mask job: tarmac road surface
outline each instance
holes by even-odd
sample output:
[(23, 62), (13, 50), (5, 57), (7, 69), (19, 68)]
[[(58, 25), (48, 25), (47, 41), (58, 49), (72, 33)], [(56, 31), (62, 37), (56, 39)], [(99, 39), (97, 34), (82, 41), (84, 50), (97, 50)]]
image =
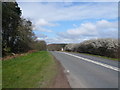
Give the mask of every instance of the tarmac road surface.
[(118, 67), (118, 63), (117, 61), (113, 61), (111, 60), (105, 59), (98, 57), (76, 53), (68, 52), (70, 53), (66, 52), (52, 51), (50, 51), (57, 59), (58, 60), (59, 60), (65, 69), (65, 72), (67, 76), (69, 83), (72, 88), (118, 88), (118, 71), (119, 73)]

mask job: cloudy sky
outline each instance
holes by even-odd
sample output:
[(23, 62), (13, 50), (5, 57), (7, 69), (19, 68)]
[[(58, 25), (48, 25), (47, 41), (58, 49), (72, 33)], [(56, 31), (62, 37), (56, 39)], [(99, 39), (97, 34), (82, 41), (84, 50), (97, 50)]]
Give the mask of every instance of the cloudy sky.
[(118, 23), (117, 25), (118, 19), (118, 3), (116, 2), (55, 2), (18, 2), (19, 5), (22, 11), (22, 16), (25, 18), (29, 19), (33, 22), (34, 28), (34, 32), (38, 38), (38, 40), (45, 40), (48, 44), (51, 43), (78, 43), (82, 41), (90, 39), (103, 38), (117, 38), (118, 34)]

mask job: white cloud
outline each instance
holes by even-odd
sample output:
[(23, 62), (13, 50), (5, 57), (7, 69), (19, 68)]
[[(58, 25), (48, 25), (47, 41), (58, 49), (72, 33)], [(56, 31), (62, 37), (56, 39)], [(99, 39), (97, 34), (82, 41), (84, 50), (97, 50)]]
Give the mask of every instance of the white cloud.
[[(77, 43), (81, 42), (85, 40), (100, 38), (116, 38), (118, 34), (118, 26), (117, 22), (110, 22), (106, 20), (101, 20), (99, 21), (98, 21), (94, 23), (88, 22), (89, 23), (84, 23), (79, 26), (72, 29), (69, 29), (65, 32), (57, 33), (57, 37), (51, 38), (45, 38), (44, 39), (48, 44), (51, 43)], [(39, 38), (42, 39), (43, 39), (43, 38)]]
[(79, 41), (79, 38), (85, 39), (100, 38), (117, 38), (118, 34), (118, 26), (117, 22), (111, 22), (104, 20), (99, 20), (101, 21), (97, 21), (96, 23), (89, 23), (91, 22), (81, 24), (79, 27), (76, 27), (72, 29), (68, 29), (66, 32), (62, 32), (57, 34), (59, 37), (67, 39), (71, 39), (71, 41), (76, 40), (74, 41)]
[[(72, 39), (70, 38), (57, 37), (55, 38), (51, 38), (43, 39), (48, 43), (46, 44), (57, 43), (79, 43), (85, 40), (89, 40), (90, 38), (89, 37), (83, 38)], [(98, 37), (93, 37), (96, 39)], [(92, 39), (92, 38), (91, 37), (91, 39)]]
[(118, 25), (117, 22), (110, 22), (106, 20), (100, 20), (102, 21), (98, 21), (96, 24), (96, 28), (97, 27), (101, 29), (104, 29), (113, 28), (117, 29)]
[(95, 35), (99, 34), (99, 32), (107, 31), (109, 34), (111, 30), (113, 30), (117, 31), (118, 24), (116, 23), (118, 22), (111, 22), (104, 20), (100, 20), (102, 21), (98, 21), (95, 23), (86, 23), (82, 24), (78, 27), (71, 29), (67, 30), (67, 33), (70, 35)]
[(36, 27), (34, 30), (40, 31), (43, 32), (52, 32), (52, 30), (47, 29), (43, 27), (37, 26)]
[(48, 40), (48, 36), (44, 34), (37, 34), (36, 37), (37, 35), (37, 40), (45, 40), (45, 42), (47, 38)]
[(44, 39), (48, 38), (47, 37), (47, 35), (43, 34), (38, 34), (37, 37)]
[[(112, 19), (117, 18), (118, 8), (118, 3), (102, 3), (104, 2), (98, 3), (86, 3), (85, 5), (85, 3), (78, 5), (71, 5), (67, 7), (68, 6), (64, 6), (67, 4), (61, 3), (36, 3), (30, 2), (32, 3), (28, 2), (29, 3), (22, 2), (24, 3), (19, 3), (19, 5), (22, 9), (23, 16), (28, 18), (29, 17), (35, 20), (35, 22), (39, 19), (44, 19), (48, 21), (53, 21), (70, 20), (75, 20), (92, 19), (102, 19), (100, 18)], [(35, 8), (35, 9), (33, 8), (34, 6)]]
[(36, 25), (41, 26), (55, 26), (59, 24), (50, 23), (44, 19), (39, 19), (37, 23), (36, 21)]
[(73, 24), (73, 27), (77, 27), (77, 25), (75, 24)]
[[(58, 37), (51, 38), (49, 37), (43, 39), (45, 40), (49, 43), (54, 42), (52, 43), (59, 42), (57, 43), (70, 42), (78, 42), (92, 38), (107, 37), (116, 37), (117, 35), (117, 22), (112, 22), (106, 21), (112, 19), (117, 19), (118, 15), (118, 3), (102, 3), (104, 2), (96, 3), (88, 3), (74, 4), (70, 2), (71, 3), (36, 3), (31, 2), (25, 3), (20, 3), (19, 1), (19, 6), (21, 7), (23, 15), (26, 18), (30, 18), (35, 26), (34, 30), (38, 30), (42, 32), (52, 32), (52, 30), (47, 29), (46, 26), (51, 27), (51, 26), (55, 26), (57, 25), (56, 22), (59, 21), (68, 21), (80, 20), (78, 21), (86, 20), (90, 21), (92, 20), (97, 22), (94, 23), (90, 22), (84, 23), (79, 26), (73, 24), (73, 27), (75, 28), (69, 29), (65, 32), (58, 33), (57, 35)], [(99, 20), (101, 21), (95, 21), (97, 20)], [(42, 39), (44, 38), (40, 38), (38, 39)], [(102, 20), (100, 19), (104, 19)]]
[(52, 30), (48, 29), (46, 29), (46, 26), (50, 27), (54, 27), (59, 25), (60, 24), (48, 22), (48, 21), (44, 19), (40, 19), (36, 21), (34, 25), (33, 30), (38, 30), (42, 32), (52, 32)]
[[(67, 33), (70, 35), (79, 35), (90, 34), (94, 35), (92, 34), (96, 34), (96, 29), (95, 25), (94, 25), (91, 23), (84, 23), (86, 24), (81, 24), (80, 26), (73, 29), (67, 30)], [(90, 33), (91, 32), (93, 33)]]

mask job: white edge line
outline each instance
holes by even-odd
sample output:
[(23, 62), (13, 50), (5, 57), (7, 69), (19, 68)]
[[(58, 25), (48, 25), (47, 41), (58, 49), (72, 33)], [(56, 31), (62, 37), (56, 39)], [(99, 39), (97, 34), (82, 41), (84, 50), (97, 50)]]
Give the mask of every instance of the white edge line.
[(71, 54), (64, 52), (60, 52), (58, 53), (63, 53), (77, 58), (90, 62), (104, 67), (117, 71), (120, 71), (119, 68), (105, 64), (98, 62), (85, 58)]

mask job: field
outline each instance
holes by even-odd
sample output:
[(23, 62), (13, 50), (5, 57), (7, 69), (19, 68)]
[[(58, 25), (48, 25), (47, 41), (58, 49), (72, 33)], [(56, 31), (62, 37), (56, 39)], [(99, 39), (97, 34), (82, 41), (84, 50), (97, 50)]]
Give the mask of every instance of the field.
[(52, 56), (51, 56), (49, 52), (45, 51), (38, 51), (40, 52), (36, 52), (29, 54), (8, 60), (3, 61), (2, 64), (3, 68), (2, 66), (3, 73), (2, 80), (3, 80), (2, 85), (3, 88), (38, 88), (49, 87), (49, 86), (51, 83), (51, 81), (55, 76), (57, 72), (56, 66), (57, 66), (55, 61), (54, 61)]

